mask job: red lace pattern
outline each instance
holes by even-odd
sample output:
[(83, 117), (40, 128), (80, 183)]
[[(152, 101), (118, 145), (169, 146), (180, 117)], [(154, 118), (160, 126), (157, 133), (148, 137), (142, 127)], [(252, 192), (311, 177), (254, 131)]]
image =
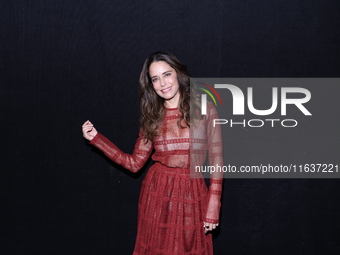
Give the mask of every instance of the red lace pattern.
[(212, 119), (217, 117), (216, 110), (212, 104), (208, 104), (208, 115), (194, 128), (178, 128), (177, 120), (181, 113), (176, 109), (166, 109), (163, 124), (159, 127), (160, 135), (152, 142), (146, 143), (141, 130), (132, 154), (128, 154), (123, 152), (99, 132), (90, 143), (100, 149), (112, 160), (133, 172), (137, 172), (145, 163), (155, 148), (152, 159), (156, 162), (148, 171), (143, 182), (140, 194), (138, 212), (138, 227), (134, 255), (149, 255), (153, 254), (172, 255), (180, 254), (201, 255), (213, 255), (212, 236), (204, 234), (203, 221), (210, 223), (218, 223), (220, 211), (223, 176), (219, 173), (211, 174), (209, 190), (202, 178), (190, 178), (190, 164), (203, 164), (206, 155), (208, 152), (209, 164), (223, 166), (221, 135), (220, 130), (212, 126)]

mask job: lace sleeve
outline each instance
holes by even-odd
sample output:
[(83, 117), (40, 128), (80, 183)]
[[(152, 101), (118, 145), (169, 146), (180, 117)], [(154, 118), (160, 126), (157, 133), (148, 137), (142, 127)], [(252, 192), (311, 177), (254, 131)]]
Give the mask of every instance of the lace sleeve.
[(141, 130), (140, 130), (138, 139), (136, 141), (134, 149), (132, 154), (125, 153), (122, 151), (114, 144), (104, 136), (99, 133), (91, 140), (90, 144), (96, 147), (100, 150), (109, 158), (113, 161), (134, 173), (138, 172), (143, 166), (149, 157), (152, 151), (153, 146), (151, 142), (146, 143)]
[[(213, 119), (217, 119), (218, 115), (216, 109), (212, 103), (209, 103), (207, 111), (208, 114), (207, 125), (208, 153), (209, 163), (210, 166), (215, 166), (217, 170), (217, 166), (223, 167), (222, 137), (221, 130), (219, 125), (213, 127)], [(219, 219), (221, 203), (221, 199), (223, 178), (223, 171), (216, 171), (210, 174), (210, 184), (209, 188), (207, 210), (206, 215), (205, 222), (210, 223), (219, 223)]]

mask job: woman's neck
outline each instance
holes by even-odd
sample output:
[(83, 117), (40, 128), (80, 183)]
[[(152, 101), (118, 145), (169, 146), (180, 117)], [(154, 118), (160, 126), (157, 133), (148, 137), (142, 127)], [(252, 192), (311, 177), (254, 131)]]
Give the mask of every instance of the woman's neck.
[(178, 105), (180, 97), (179, 93), (177, 93), (173, 98), (166, 100), (165, 99), (164, 106), (167, 108), (178, 108)]

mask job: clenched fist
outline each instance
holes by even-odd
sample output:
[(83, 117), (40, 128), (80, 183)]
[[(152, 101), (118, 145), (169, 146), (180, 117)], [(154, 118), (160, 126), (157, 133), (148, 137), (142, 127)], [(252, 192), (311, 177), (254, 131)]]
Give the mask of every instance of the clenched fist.
[(89, 120), (85, 122), (82, 126), (83, 137), (88, 140), (90, 141), (96, 136), (98, 132), (97, 131), (94, 127), (92, 123)]

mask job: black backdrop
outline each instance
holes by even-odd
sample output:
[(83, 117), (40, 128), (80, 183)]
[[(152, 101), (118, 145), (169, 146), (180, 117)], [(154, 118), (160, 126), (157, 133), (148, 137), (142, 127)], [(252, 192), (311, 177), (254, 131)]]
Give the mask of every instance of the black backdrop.
[[(170, 51), (189, 67), (192, 76), (201, 77), (338, 77), (340, 64), (339, 44), (340, 4), (335, 0), (304, 1), (300, 0), (274, 1), (270, 0), (188, 1), (126, 1), (24, 0), (1, 1), (0, 9), (1, 124), (1, 188), (3, 220), (1, 254), (131, 254), (135, 239), (137, 215), (137, 203), (141, 182), (146, 171), (133, 175), (106, 159), (86, 144), (81, 135), (81, 124), (89, 118), (99, 130), (125, 151), (131, 152), (138, 132), (138, 78), (143, 63), (148, 54), (157, 50)], [(226, 179), (224, 186), (221, 226), (214, 240), (216, 254), (339, 254), (339, 181), (334, 179)]]

